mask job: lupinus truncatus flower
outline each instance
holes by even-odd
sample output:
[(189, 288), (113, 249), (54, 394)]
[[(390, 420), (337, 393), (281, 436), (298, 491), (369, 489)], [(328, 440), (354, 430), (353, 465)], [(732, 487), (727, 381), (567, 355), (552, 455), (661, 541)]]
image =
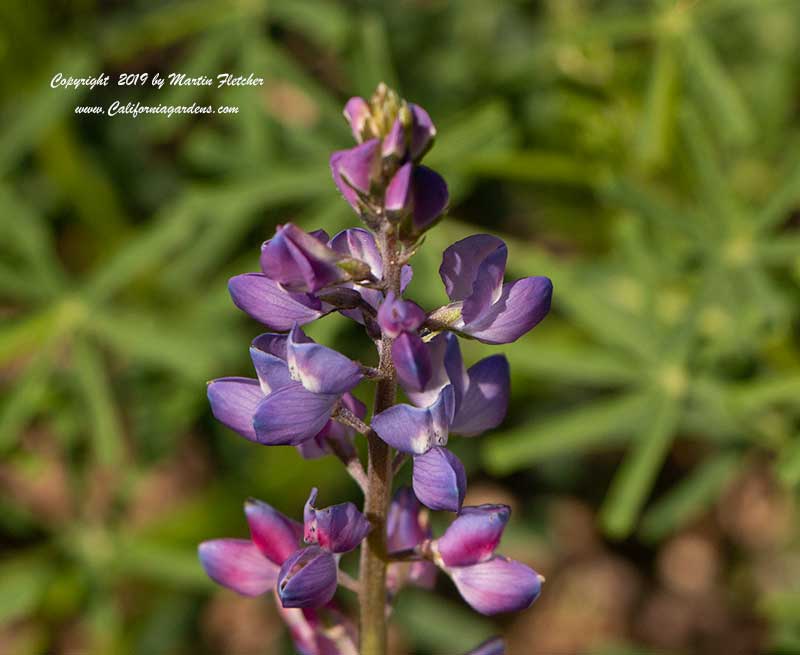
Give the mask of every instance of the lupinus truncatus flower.
[(362, 418), (366, 412), (364, 406), (347, 392), (361, 380), (361, 367), (337, 352), (313, 342), (296, 325), (288, 335), (266, 333), (256, 338), (251, 345), (250, 353), (258, 379), (231, 377), (214, 380), (208, 384), (208, 397), (216, 419), (250, 440), (269, 445), (296, 445), (313, 454), (315, 448), (324, 448), (328, 439), (335, 441), (331, 446), (352, 450), (347, 431), (330, 420), (331, 414), (340, 403)]
[[(274, 237), (262, 245), (260, 272), (236, 276), (228, 284), (235, 305), (274, 331), (255, 338), (249, 351), (258, 378), (223, 377), (208, 384), (208, 395), (215, 418), (247, 439), (266, 445), (293, 445), (307, 459), (333, 453), (343, 461), (365, 495), (364, 513), (350, 502), (317, 509), (315, 487), (305, 505), (303, 526), (263, 503), (249, 500), (245, 507), (252, 538), (215, 540), (200, 544), (200, 558), (211, 579), (251, 597), (273, 590), (298, 651), (303, 655), (386, 655), (386, 619), (393, 600), (407, 583), (432, 588), (439, 568), (452, 579), (465, 601), (483, 615), (524, 609), (538, 597), (543, 579), (529, 567), (495, 553), (510, 512), (505, 505), (462, 507), (467, 483), (464, 465), (447, 447), (450, 433), (472, 438), (501, 424), (508, 408), (510, 388), (509, 364), (503, 355), (489, 356), (466, 368), (457, 339), (462, 336), (494, 344), (513, 342), (541, 321), (548, 312), (553, 287), (546, 277), (530, 277), (505, 284), (507, 248), (497, 236), (477, 235), (458, 241), (444, 251), (440, 274), (451, 302), (430, 313), (403, 296), (412, 274), (408, 261), (422, 244), (422, 235), (440, 219), (450, 199), (443, 178), (419, 162), (432, 145), (437, 131), (426, 111), (381, 85), (371, 99), (351, 98), (343, 110), (357, 145), (332, 154), (330, 165), (336, 187), (369, 228), (350, 228), (330, 238), (323, 230), (307, 232), (290, 223), (278, 226)], [(336, 312), (359, 323), (378, 350), (378, 367), (368, 367), (306, 337), (301, 326)], [(360, 620), (359, 633), (332, 601), (339, 584), (359, 594)], [(429, 509), (458, 513), (442, 536), (434, 540), (428, 519)], [(412, 488), (400, 487), (390, 502), (392, 476), (410, 454)], [(358, 582), (339, 571), (339, 558), (361, 546)], [(371, 422), (365, 407), (352, 393), (364, 380), (377, 384)], [(480, 644), (469, 655), (503, 655), (503, 642), (495, 638)], [(368, 463), (365, 471), (354, 441), (356, 433), (366, 438)], [(397, 383), (402, 386), (410, 403), (396, 404)]]
[(475, 507), (464, 507), (442, 536), (431, 543), (430, 548), (435, 563), (450, 576), (465, 601), (477, 611), (487, 615), (521, 610), (530, 606), (540, 593), (543, 577), (522, 563), (494, 554), (510, 515), (510, 507), (503, 505), (483, 505)]
[(507, 247), (501, 239), (489, 235), (479, 234), (462, 239), (445, 250), (439, 272), (452, 303), (434, 312), (434, 316), (449, 328), (489, 344), (499, 344), (513, 342), (540, 322), (549, 311), (552, 293), (552, 283), (547, 277), (528, 277), (507, 284), (503, 284), (507, 255)]

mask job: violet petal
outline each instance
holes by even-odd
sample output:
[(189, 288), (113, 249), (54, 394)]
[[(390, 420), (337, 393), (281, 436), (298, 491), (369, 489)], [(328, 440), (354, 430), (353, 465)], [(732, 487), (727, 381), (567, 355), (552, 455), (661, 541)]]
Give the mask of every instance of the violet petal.
[(263, 594), (275, 585), (278, 575), (279, 567), (265, 557), (254, 543), (249, 540), (233, 539), (219, 539), (202, 542), (198, 548), (198, 554), (202, 565), (208, 576), (217, 583), (246, 596), (257, 596)]
[(261, 401), (255, 411), (253, 423), (257, 441), (267, 445), (297, 445), (313, 437), (322, 430), (339, 398), (337, 395), (316, 394), (309, 391), (298, 382), (294, 382), (275, 391)]
[(403, 332), (393, 341), (391, 350), (393, 360), (399, 380), (405, 389), (420, 391), (424, 389), (431, 377), (431, 365), (430, 356), (425, 344), (416, 333)]
[(499, 542), (510, 515), (510, 508), (506, 505), (481, 505), (476, 507), (464, 507), (445, 532), (435, 543), (440, 557), (447, 567), (473, 565), (491, 558)]
[(433, 446), (446, 444), (449, 425), (453, 418), (454, 402), (452, 386), (448, 385), (440, 393), (435, 403), (428, 408), (419, 408), (406, 404), (395, 405), (373, 417), (371, 426), (381, 439), (402, 452), (419, 455), (425, 453)]
[(431, 509), (458, 512), (461, 507), (466, 491), (466, 474), (462, 463), (451, 451), (442, 447), (433, 447), (426, 454), (414, 456), (413, 463), (412, 481), (414, 491), (417, 497), (423, 504)]
[(271, 329), (279, 331), (288, 331), (295, 323), (303, 325), (318, 319), (326, 313), (320, 301), (310, 294), (300, 293), (291, 293), (281, 288), (279, 284), (261, 274), (250, 273), (232, 277), (229, 282), (229, 291), (235, 305), (249, 315)]
[(355, 549), (367, 535), (371, 528), (369, 521), (351, 502), (342, 503), (317, 510), (314, 506), (317, 495), (317, 489), (313, 488), (304, 508), (304, 538), (307, 543), (316, 544), (334, 553), (344, 553)]
[(278, 593), (283, 607), (308, 607), (313, 608), (320, 607), (328, 603), (334, 596), (337, 586), (337, 563), (332, 553), (314, 545), (298, 550), (285, 561), (280, 570), (278, 577)]
[(258, 380), (240, 377), (229, 377), (212, 380), (207, 387), (207, 394), (214, 417), (223, 424), (247, 439), (254, 441), (258, 441), (253, 425), (253, 417), (259, 404), (264, 400), (264, 394)]
[(550, 308), (552, 293), (552, 282), (546, 277), (528, 277), (504, 285), (500, 299), (486, 312), (475, 321), (458, 328), (465, 333), (480, 341), (490, 344), (511, 343), (536, 326), (547, 314)]
[(468, 383), (459, 403), (450, 431), (465, 436), (475, 436), (487, 430), (497, 427), (504, 419), (508, 408), (510, 393), (510, 373), (507, 358), (502, 355), (493, 355), (478, 362), (467, 371)]
[(328, 347), (315, 343), (305, 335), (299, 327), (295, 326), (290, 332), (287, 348), (287, 359), (289, 370), (293, 378), (301, 383), (308, 390), (317, 394), (341, 394), (357, 385), (363, 376), (360, 366), (345, 356)]
[(516, 561), (498, 555), (490, 560), (469, 566), (452, 568), (448, 572), (465, 601), (474, 609), (484, 615), (492, 615), (500, 613), (519, 611), (527, 608), (535, 601), (541, 590), (541, 578), (535, 571)]

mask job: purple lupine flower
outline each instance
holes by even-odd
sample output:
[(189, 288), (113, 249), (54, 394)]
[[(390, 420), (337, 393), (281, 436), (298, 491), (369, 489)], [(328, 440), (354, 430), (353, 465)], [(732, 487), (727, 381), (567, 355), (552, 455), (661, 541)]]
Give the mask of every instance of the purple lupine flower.
[(396, 338), (404, 332), (415, 332), (424, 322), (426, 317), (425, 313), (416, 303), (396, 298), (393, 292), (389, 291), (377, 314), (377, 319), (383, 333), (392, 338)]
[[(290, 335), (264, 334), (254, 340), (250, 350), (251, 357), (259, 379), (239, 378), (224, 378), (212, 381), (208, 386), (208, 396), (214, 416), (221, 422), (249, 440), (269, 445), (299, 445), (316, 437), (327, 428), (334, 432), (329, 424), (331, 413), (362, 377), (359, 366), (339, 353), (313, 342), (295, 325)], [(356, 406), (354, 400), (347, 400), (351, 406)]]
[(499, 238), (484, 234), (478, 234), (463, 239), (450, 246), (445, 250), (439, 272), (452, 303), (434, 312), (431, 316), (439, 316), (449, 328), (490, 344), (499, 344), (513, 342), (538, 324), (549, 311), (552, 293), (552, 282), (547, 277), (528, 277), (507, 284), (503, 283), (507, 254), (506, 244)]
[(311, 233), (307, 233), (291, 223), (277, 226), (275, 236), (263, 244), (260, 260), (262, 271), (269, 278), (281, 284), (285, 290), (295, 292), (314, 292), (352, 279), (363, 280), (369, 276), (370, 268), (368, 264), (357, 259), (345, 256), (328, 247), (329, 236), (322, 230)]
[(309, 545), (289, 557), (282, 566), (277, 579), (279, 597), (284, 607), (318, 607), (327, 603), (332, 599), (338, 584), (338, 561), (335, 555), (348, 552), (358, 547), (371, 528), (369, 521), (352, 503), (343, 503), (319, 510), (314, 507), (318, 491), (313, 487), (304, 509), (304, 541)]
[(510, 373), (507, 359), (502, 355), (492, 355), (465, 369), (457, 337), (451, 333), (441, 333), (425, 344), (432, 373), (428, 382), (421, 390), (411, 386), (405, 386), (408, 397), (416, 406), (425, 406), (433, 402), (445, 385), (453, 385), (455, 409), (450, 432), (469, 437), (478, 435), (499, 425), (505, 417), (510, 395)]
[(361, 514), (353, 503), (349, 502), (335, 505), (319, 510), (314, 507), (318, 493), (317, 488), (312, 488), (304, 509), (304, 539), (306, 543), (318, 545), (334, 553), (343, 553), (355, 549), (366, 536), (371, 528), (369, 521)]
[[(410, 487), (399, 487), (390, 504), (386, 525), (386, 547), (390, 555), (413, 550), (431, 538), (432, 534), (427, 513)], [(406, 562), (392, 562), (387, 569), (387, 584), (391, 592), (396, 593), (406, 582), (424, 588), (432, 588), (435, 583), (437, 568), (432, 562), (425, 560)]]
[(405, 404), (398, 404), (373, 417), (372, 427), (381, 439), (400, 451), (413, 455), (412, 484), (418, 499), (430, 509), (456, 512), (460, 509), (466, 490), (466, 477), (463, 465), (455, 455), (444, 447), (447, 443), (449, 426), (454, 416), (454, 395), (452, 386), (448, 385), (442, 389), (434, 403), (428, 407), (420, 408)]
[[(339, 233), (330, 240), (330, 247), (337, 252), (364, 262), (368, 264), (372, 278), (381, 279), (383, 275), (383, 261), (374, 238), (370, 232), (361, 228), (350, 228)], [(359, 284), (355, 282), (345, 284), (358, 292), (360, 296), (369, 306), (378, 311), (384, 298), (383, 291)], [(406, 264), (401, 268), (401, 292), (410, 283), (413, 273), (411, 267)], [(364, 323), (359, 310), (341, 310), (342, 314), (358, 322)]]
[(198, 549), (201, 564), (211, 579), (221, 585), (247, 596), (258, 596), (275, 587), (280, 569), (287, 557), (296, 550), (303, 531), (303, 525), (290, 519), (266, 503), (250, 498), (245, 504), (245, 511), (251, 534), (251, 539), (217, 539), (201, 543)]
[(488, 615), (525, 609), (539, 596), (543, 577), (522, 563), (498, 555), (494, 553), (510, 514), (510, 508), (503, 505), (482, 505), (463, 508), (442, 537), (432, 542), (431, 547), (436, 564), (450, 576), (465, 601), (477, 611)]
[[(338, 562), (334, 554), (347, 552), (357, 547), (370, 528), (369, 521), (350, 503), (320, 510), (324, 521), (307, 517), (304, 526), (292, 520), (265, 503), (250, 498), (244, 507), (251, 533), (251, 539), (220, 539), (203, 542), (198, 550), (201, 563), (212, 580), (241, 594), (251, 596), (260, 595), (275, 587), (283, 607), (322, 607), (331, 601), (338, 585)], [(310, 521), (314, 524), (313, 533), (325, 535), (325, 540), (315, 540), (308, 546), (298, 548), (299, 538), (310, 533)], [(314, 488), (309, 503), (317, 496)]]

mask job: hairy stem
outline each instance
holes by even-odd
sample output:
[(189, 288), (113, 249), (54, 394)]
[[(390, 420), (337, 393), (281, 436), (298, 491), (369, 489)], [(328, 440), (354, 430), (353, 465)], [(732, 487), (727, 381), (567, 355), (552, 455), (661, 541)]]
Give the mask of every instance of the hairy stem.
[[(368, 447), (367, 490), (365, 497), (364, 513), (373, 525), (372, 530), (362, 545), (360, 567), (360, 655), (385, 655), (387, 642), (386, 601), (386, 571), (387, 565), (386, 542), (386, 520), (392, 485), (392, 454), (388, 445), (380, 439), (373, 430), (367, 434)], [(392, 340), (384, 335), (379, 344), (380, 354), (379, 369), (383, 377), (377, 382), (374, 415), (395, 404), (397, 383), (396, 374), (391, 355)], [(393, 226), (388, 226), (387, 231), (379, 236), (384, 266), (384, 281), (387, 288), (400, 295), (400, 264), (398, 256), (396, 235)]]

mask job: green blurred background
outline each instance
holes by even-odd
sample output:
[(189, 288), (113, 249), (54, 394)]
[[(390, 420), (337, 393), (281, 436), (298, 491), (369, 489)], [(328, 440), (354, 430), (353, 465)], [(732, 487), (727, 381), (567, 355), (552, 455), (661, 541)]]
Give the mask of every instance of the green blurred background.
[[(440, 136), (428, 160), (451, 184), (452, 209), (417, 257), (410, 294), (429, 310), (445, 299), (437, 271), (442, 248), (468, 233), (487, 230), (508, 240), (510, 276), (547, 274), (555, 281), (554, 311), (538, 329), (504, 350), (512, 362), (513, 405), (503, 427), (476, 440), (454, 440), (471, 478), (469, 503), (507, 501), (515, 510), (501, 550), (532, 565), (547, 576), (544, 594), (531, 611), (494, 621), (471, 613), (444, 578), (436, 595), (410, 591), (402, 597), (393, 625), (396, 653), (457, 655), (496, 631), (508, 636), (510, 654), (800, 653), (800, 542), (795, 510), (800, 480), (800, 7), (796, 0), (623, 0), (326, 2), (321, 0), (7, 2), (0, 4), (0, 624), (0, 654), (282, 653), (289, 645), (269, 599), (244, 600), (207, 582), (195, 558), (197, 541), (246, 534), (241, 501), (253, 494), (297, 516), (312, 482), (321, 487), (324, 504), (358, 496), (336, 461), (303, 462), (292, 448), (257, 448), (213, 422), (204, 396), (207, 378), (251, 374), (246, 345), (261, 329), (232, 306), (226, 291), (227, 277), (256, 269), (259, 244), (284, 220), (334, 232), (356, 221), (329, 179), (328, 154), (351, 143), (340, 109), (350, 94), (369, 94), (382, 79), (430, 111)], [(262, 75), (264, 87), (223, 89), (107, 87), (90, 93), (50, 89), (51, 76), (158, 72)], [(116, 99), (146, 103), (239, 105), (239, 116), (78, 118), (75, 104), (107, 104)], [(365, 342), (351, 322), (331, 316), (310, 330), (316, 338), (362, 358)], [(468, 362), (498, 350), (465, 342)]]

